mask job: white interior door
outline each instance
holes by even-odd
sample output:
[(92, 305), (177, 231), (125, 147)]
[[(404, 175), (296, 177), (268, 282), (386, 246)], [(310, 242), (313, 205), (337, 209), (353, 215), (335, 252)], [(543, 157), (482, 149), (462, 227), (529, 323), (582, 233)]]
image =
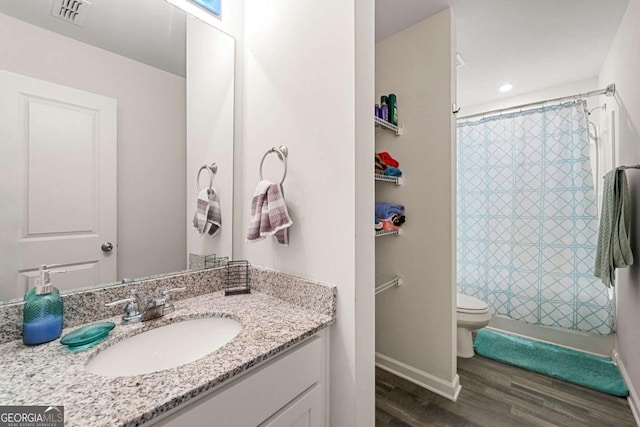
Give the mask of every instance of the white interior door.
[[(0, 300), (22, 297), (25, 291), (33, 286), (39, 264), (61, 264), (68, 273), (52, 277), (53, 285), (62, 290), (116, 281), (116, 179), (117, 105), (116, 100), (87, 92), (0, 70), (0, 207)], [(101, 245), (108, 241), (114, 246), (112, 251), (103, 251)]]

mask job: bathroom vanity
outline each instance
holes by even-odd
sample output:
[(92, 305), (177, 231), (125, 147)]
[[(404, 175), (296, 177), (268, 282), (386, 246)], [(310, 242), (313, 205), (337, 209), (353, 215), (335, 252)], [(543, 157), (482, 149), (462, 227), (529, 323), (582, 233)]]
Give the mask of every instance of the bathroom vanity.
[(172, 427), (193, 426), (256, 426), (285, 427), (302, 425), (309, 426), (328, 426), (327, 411), (328, 387), (326, 373), (328, 367), (327, 344), (327, 333), (320, 332), (300, 344), (236, 379), (231, 379), (229, 384), (208, 394), (203, 394), (201, 399), (169, 412), (166, 417), (151, 425)]
[[(86, 427), (146, 425), (169, 426), (292, 426), (297, 425), (328, 426), (329, 326), (335, 321), (335, 287), (263, 269), (252, 267), (252, 280), (255, 286), (251, 294), (227, 296), (220, 289), (222, 272), (215, 270), (189, 273), (136, 285), (154, 294), (159, 288), (183, 284), (187, 286), (185, 295), (175, 301), (175, 311), (158, 319), (131, 324), (122, 324), (120, 315), (101, 319), (95, 318), (83, 323), (99, 320), (111, 321), (117, 324), (107, 339), (94, 347), (83, 351), (71, 352), (57, 340), (40, 346), (28, 347), (18, 340), (0, 344), (0, 405), (64, 405), (66, 425)], [(93, 374), (86, 368), (99, 353), (134, 336), (179, 322), (212, 317), (226, 317), (241, 323), (241, 329), (231, 341), (200, 359), (170, 369), (137, 375), (114, 376)], [(171, 339), (164, 343), (127, 357), (152, 360), (173, 349)], [(84, 303), (99, 307), (114, 296), (115, 289), (109, 287), (102, 296), (99, 291), (88, 292)], [(82, 325), (64, 328), (63, 335)], [(11, 314), (4, 308), (3, 318), (10, 318)], [(119, 291), (130, 292), (131, 285)], [(209, 285), (211, 292), (204, 292)]]

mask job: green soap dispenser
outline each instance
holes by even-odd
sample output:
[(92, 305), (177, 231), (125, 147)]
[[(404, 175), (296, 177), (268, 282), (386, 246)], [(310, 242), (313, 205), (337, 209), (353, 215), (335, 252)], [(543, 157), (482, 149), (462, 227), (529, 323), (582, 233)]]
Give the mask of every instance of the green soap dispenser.
[(52, 286), (50, 279), (50, 274), (66, 272), (63, 270), (51, 271), (48, 269), (54, 266), (41, 265), (39, 268), (39, 277), (36, 281), (36, 286), (25, 294), (24, 301), (25, 301), (23, 315), (23, 342), (27, 345), (35, 345), (45, 343), (57, 339), (61, 335), (63, 323), (63, 302), (58, 290)]

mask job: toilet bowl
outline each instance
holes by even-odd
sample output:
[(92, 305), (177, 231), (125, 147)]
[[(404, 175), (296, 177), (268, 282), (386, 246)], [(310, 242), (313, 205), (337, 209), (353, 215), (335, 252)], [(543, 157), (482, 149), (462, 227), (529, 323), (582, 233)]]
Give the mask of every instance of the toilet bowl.
[(476, 298), (466, 295), (458, 293), (457, 296), (457, 357), (470, 358), (474, 356), (472, 332), (488, 325), (491, 318), (491, 314), (488, 305), (484, 302)]

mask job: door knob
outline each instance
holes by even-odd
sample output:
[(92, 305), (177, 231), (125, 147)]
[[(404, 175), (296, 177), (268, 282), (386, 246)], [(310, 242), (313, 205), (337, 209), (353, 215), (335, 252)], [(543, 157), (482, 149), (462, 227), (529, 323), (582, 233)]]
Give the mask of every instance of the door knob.
[(104, 242), (101, 246), (102, 251), (104, 252), (108, 252), (112, 251), (113, 247), (113, 244), (110, 242)]

